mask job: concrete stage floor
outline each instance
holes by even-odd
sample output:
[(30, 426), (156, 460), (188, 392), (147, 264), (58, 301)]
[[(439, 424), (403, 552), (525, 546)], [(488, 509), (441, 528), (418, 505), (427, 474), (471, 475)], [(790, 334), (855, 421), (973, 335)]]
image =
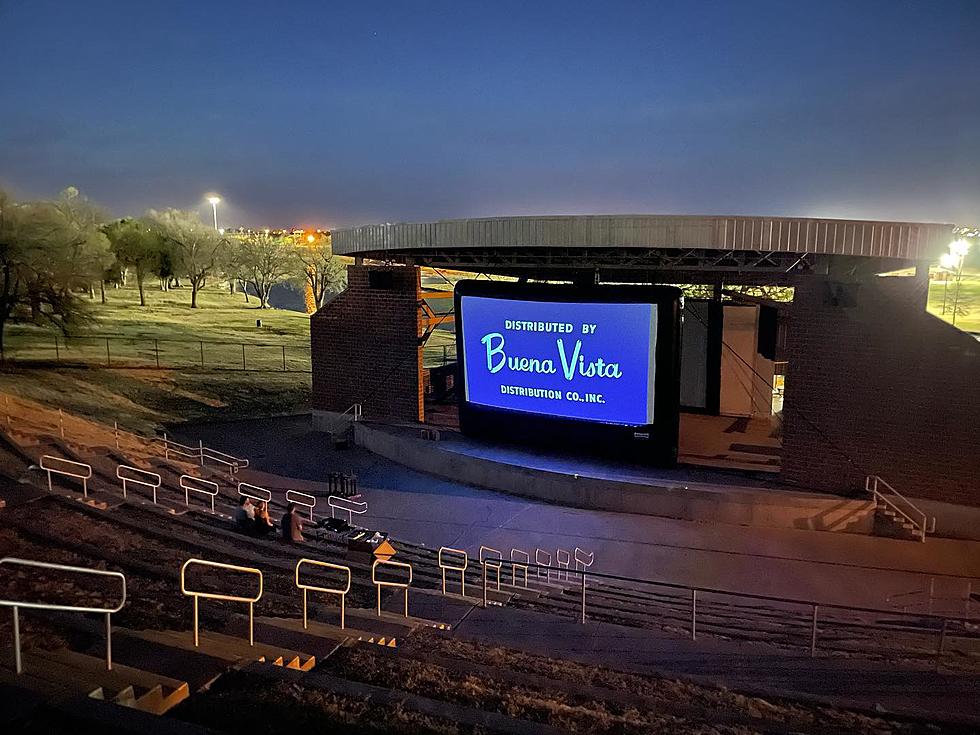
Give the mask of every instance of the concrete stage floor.
[[(867, 606), (927, 608), (930, 585), (934, 591), (933, 610), (963, 614), (967, 589), (980, 590), (980, 542), (933, 538), (920, 543), (853, 534), (682, 521), (658, 517), (570, 508), (494, 492), (418, 472), (359, 448), (336, 450), (325, 434), (312, 431), (309, 415), (299, 416), (181, 426), (177, 434), (250, 459), (270, 487), (293, 487), (326, 495), (325, 478), (332, 471), (356, 471), (369, 509), (362, 524), (385, 529), (395, 536), (436, 547), (446, 545), (477, 551), (482, 543), (497, 548), (582, 548), (595, 553), (595, 571), (731, 590)], [(904, 594), (901, 605), (888, 597)]]

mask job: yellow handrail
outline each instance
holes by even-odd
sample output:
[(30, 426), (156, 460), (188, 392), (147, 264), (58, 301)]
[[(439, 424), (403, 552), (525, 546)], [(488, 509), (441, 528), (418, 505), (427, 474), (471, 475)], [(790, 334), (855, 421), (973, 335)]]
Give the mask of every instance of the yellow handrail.
[[(372, 583), (377, 587), (377, 611), (379, 618), (381, 614), (381, 588), (385, 586), (390, 587), (405, 589), (404, 610), (404, 616), (408, 618), (408, 591), (413, 579), (412, 572), (412, 566), (406, 563), (377, 559), (372, 566)], [(408, 582), (395, 582), (380, 580), (377, 577), (377, 570), (379, 566), (396, 567), (408, 570)]]
[[(351, 571), (349, 567), (306, 558), (302, 558), (297, 563), (295, 569), (295, 585), (303, 591), (303, 614), (304, 630), (308, 627), (307, 603), (308, 591), (340, 595), (340, 611), (341, 629), (345, 628), (345, 596), (350, 591), (351, 583)], [(309, 564), (318, 567), (346, 572), (346, 586), (342, 589), (300, 583), (300, 569), (303, 564)]]
[[(181, 592), (186, 596), (191, 596), (194, 601), (194, 613), (193, 617), (194, 633), (194, 645), (199, 646), (199, 631), (198, 618), (199, 598), (211, 599), (236, 602), (247, 602), (249, 606), (249, 644), (254, 646), (254, 605), (262, 596), (264, 590), (263, 585), (263, 575), (260, 569), (211, 561), (198, 558), (191, 558), (184, 562), (180, 570), (180, 576)], [(259, 584), (257, 595), (251, 596), (231, 595), (193, 590), (189, 590), (186, 585), (186, 572), (189, 567), (195, 564), (220, 569), (242, 572), (258, 576)]]
[[(441, 568), (442, 580), (442, 594), (446, 595), (446, 570), (459, 571), (461, 575), (461, 596), (465, 597), (465, 574), (468, 564), (468, 553), (464, 550), (444, 546), (439, 549), (438, 556), (438, 564)], [(447, 554), (462, 556), (462, 566), (455, 565), (444, 562), (444, 554)]]

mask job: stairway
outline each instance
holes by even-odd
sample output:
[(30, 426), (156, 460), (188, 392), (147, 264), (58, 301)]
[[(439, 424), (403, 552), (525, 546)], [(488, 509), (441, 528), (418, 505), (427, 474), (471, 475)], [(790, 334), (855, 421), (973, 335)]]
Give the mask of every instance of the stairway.
[(879, 503), (875, 509), (874, 528), (874, 535), (913, 541), (924, 541), (925, 532), (889, 506)]

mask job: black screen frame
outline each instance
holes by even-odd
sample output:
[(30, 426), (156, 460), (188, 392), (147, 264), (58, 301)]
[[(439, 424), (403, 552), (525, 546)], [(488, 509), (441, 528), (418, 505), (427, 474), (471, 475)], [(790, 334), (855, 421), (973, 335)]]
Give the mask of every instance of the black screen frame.
[[(660, 466), (673, 467), (677, 461), (680, 405), (679, 365), (682, 290), (671, 286), (586, 285), (464, 280), (457, 282), (454, 292), (454, 311), (456, 318), (457, 389), (460, 429), (464, 434), (484, 439), (576, 450), (594, 454), (622, 456)], [(654, 408), (652, 424), (632, 425), (611, 424), (581, 419), (551, 416), (472, 403), (466, 400), (464, 333), (466, 326), (462, 317), (461, 300), (468, 295), (509, 300), (579, 303), (649, 303), (657, 306), (657, 341), (655, 353)]]

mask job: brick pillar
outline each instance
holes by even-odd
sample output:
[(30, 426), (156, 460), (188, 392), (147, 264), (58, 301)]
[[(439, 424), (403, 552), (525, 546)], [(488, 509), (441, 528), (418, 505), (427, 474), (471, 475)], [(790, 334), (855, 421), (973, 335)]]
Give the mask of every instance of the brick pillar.
[(348, 287), (311, 317), (311, 345), (313, 376), (313, 411), (344, 412), (357, 402), (362, 404), (364, 418), (368, 420), (422, 421), (423, 415), (421, 324), (418, 304), (421, 299), (420, 268), (414, 267), (353, 265), (348, 267)]
[(787, 349), (788, 365), (784, 411), (782, 478), (809, 488), (838, 492), (859, 490), (868, 474), (879, 474), (903, 495), (980, 506), (980, 342), (924, 311), (921, 277), (873, 277), (859, 283), (841, 284), (817, 278), (808, 279), (795, 290)]

